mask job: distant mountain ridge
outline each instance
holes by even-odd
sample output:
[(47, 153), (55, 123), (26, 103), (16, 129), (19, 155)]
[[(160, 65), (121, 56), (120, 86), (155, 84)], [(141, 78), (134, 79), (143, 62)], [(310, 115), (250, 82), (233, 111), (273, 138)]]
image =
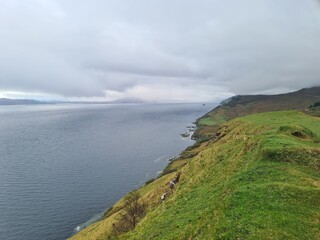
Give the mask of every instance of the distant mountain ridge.
[(49, 104), (65, 103), (76, 104), (118, 104), (137, 103), (145, 103), (144, 101), (137, 99), (130, 98), (113, 101), (109, 102), (105, 101), (106, 102), (85, 101), (41, 101), (29, 99), (16, 99), (4, 98), (0, 98), (0, 105), (30, 105)]
[(14, 99), (4, 98), (0, 98), (0, 105), (26, 105), (43, 104), (48, 104), (45, 102), (35, 100), (23, 99)]

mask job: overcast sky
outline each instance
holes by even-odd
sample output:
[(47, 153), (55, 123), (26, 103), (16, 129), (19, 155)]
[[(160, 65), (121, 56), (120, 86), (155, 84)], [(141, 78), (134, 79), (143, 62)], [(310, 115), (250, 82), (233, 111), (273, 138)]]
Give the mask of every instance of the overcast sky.
[(0, 0), (0, 97), (27, 98), (96, 100), (140, 99), (147, 101), (173, 102), (180, 101), (218, 101), (233, 94), (278, 93), (316, 85), (320, 85), (320, 3), (314, 0), (146, 0)]

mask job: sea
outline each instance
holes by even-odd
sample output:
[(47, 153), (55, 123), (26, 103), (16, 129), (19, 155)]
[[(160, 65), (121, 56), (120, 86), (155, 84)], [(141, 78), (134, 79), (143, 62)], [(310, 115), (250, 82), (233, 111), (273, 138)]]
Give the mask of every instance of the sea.
[(85, 227), (96, 221), (101, 217), (102, 213), (127, 193), (141, 186), (149, 179), (158, 176), (163, 168), (168, 164), (168, 160), (178, 154), (194, 142), (189, 137), (185, 138), (180, 135), (186, 132), (196, 119), (212, 109), (215, 104), (193, 104), (62, 104), (7, 106), (0, 106), (0, 239), (7, 240), (47, 240), (66, 239)]

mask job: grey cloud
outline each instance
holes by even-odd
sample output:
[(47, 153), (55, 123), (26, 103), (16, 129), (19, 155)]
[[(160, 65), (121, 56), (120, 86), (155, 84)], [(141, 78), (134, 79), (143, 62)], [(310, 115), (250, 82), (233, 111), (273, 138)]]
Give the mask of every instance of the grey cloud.
[[(170, 98), (174, 101), (193, 100), (215, 100), (231, 94), (243, 94), (261, 92), (269, 93), (296, 89), (320, 84), (320, 71), (318, 67), (320, 60), (320, 9), (319, 2), (311, 0), (245, 0), (241, 1), (233, 0), (219, 1), (215, 0), (189, 1), (182, 0), (172, 1), (167, 0), (155, 1), (138, 0), (134, 1), (70, 0), (23, 0), (0, 1), (0, 90), (6, 90), (60, 95), (69, 98), (83, 97), (102, 98), (138, 98), (163, 101)], [(174, 98), (174, 92), (160, 94), (159, 88), (163, 91), (175, 90), (180, 98)]]

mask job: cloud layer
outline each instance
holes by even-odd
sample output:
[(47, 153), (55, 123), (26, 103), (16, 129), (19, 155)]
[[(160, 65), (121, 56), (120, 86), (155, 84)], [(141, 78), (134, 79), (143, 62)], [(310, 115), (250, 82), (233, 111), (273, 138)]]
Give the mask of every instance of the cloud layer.
[(143, 0), (93, 0), (89, 1), (81, 0), (7, 0), (0, 2), (0, 88), (2, 94), (39, 96), (55, 98), (100, 100), (139, 99), (150, 101), (214, 101), (235, 94), (260, 93), (276, 93), (320, 84), (320, 6), (316, 0), (245, 0), (241, 1), (233, 0), (220, 1), (216, 0), (174, 0), (149, 1)]

